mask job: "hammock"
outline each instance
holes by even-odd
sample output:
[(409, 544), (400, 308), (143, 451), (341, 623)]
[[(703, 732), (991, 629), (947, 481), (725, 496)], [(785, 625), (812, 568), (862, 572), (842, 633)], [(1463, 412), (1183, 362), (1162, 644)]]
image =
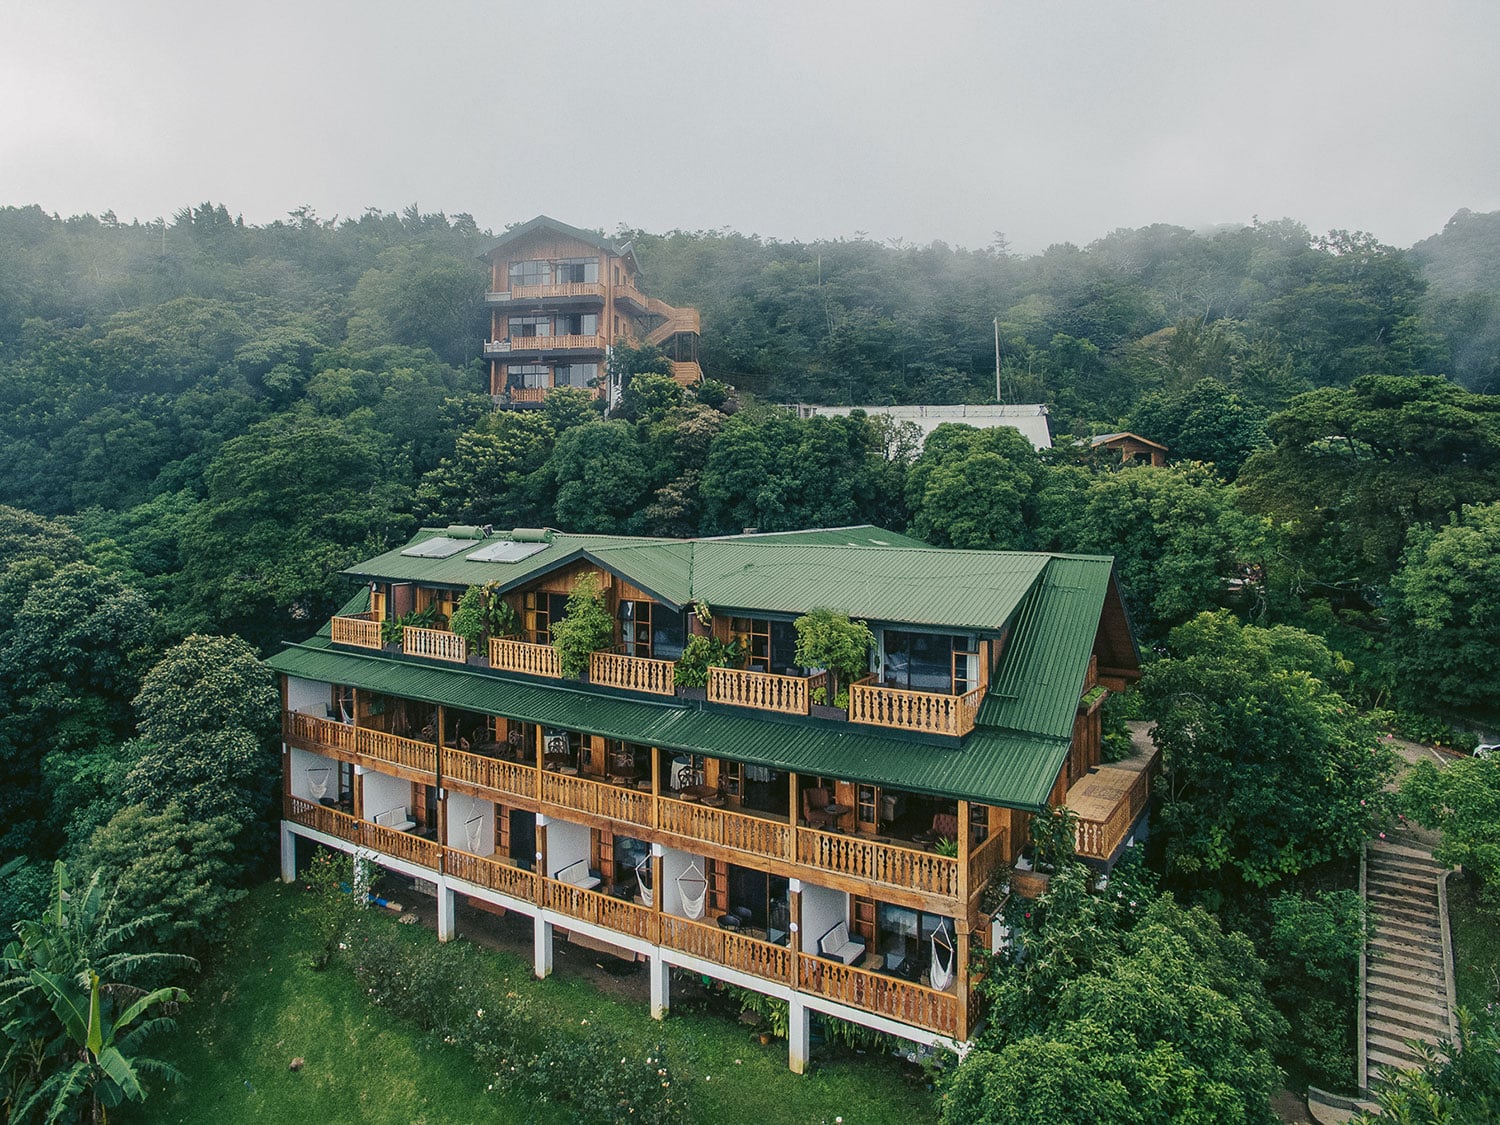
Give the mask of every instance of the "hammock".
[(956, 955), (945, 921), (931, 935), (932, 959), (930, 970), (930, 985), (937, 990), (945, 990), (954, 982)]
[(328, 767), (308, 767), (306, 771), (308, 775), (308, 790), (314, 802), (320, 802), (326, 796), (328, 785), (328, 775), (330, 771)]
[(647, 907), (654, 907), (654, 890), (651, 884), (651, 857), (647, 855), (637, 862), (634, 869), (640, 893), (641, 903)]
[(684, 872), (677, 877), (677, 884), (682, 903), (683, 915), (690, 920), (697, 920), (702, 918), (704, 914), (707, 894), (707, 883), (702, 870), (695, 859)]
[(469, 851), (474, 854), (479, 854), (480, 842), (484, 817), (477, 815), (465, 821), (465, 830), (469, 845)]

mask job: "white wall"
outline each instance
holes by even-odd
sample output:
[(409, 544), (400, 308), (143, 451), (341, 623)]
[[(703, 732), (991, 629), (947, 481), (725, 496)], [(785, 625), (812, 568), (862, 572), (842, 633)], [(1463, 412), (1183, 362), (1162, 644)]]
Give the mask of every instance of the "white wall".
[(447, 813), (448, 845), (467, 851), (471, 850), (471, 827), (467, 822), (476, 816), (480, 817), (478, 854), (489, 855), (493, 851), (495, 836), (495, 806), (492, 802), (464, 794), (450, 791), (447, 798)]
[(849, 915), (849, 895), (845, 892), (803, 883), (801, 916), (802, 920), (801, 947), (805, 952), (816, 954), (818, 940), (830, 929), (842, 921), (847, 922)]
[(546, 874), (552, 876), (570, 864), (582, 860), (586, 869), (589, 865), (591, 837), (589, 827), (549, 818), (546, 827)]
[[(336, 800), (338, 787), (337, 764), (335, 760), (293, 747), (290, 752), (291, 756), (291, 790), (293, 795), (308, 801), (315, 802), (319, 800), (311, 787), (315, 775), (327, 785), (323, 797)], [(326, 773), (310, 775), (308, 769), (327, 769)]]
[[(663, 869), (662, 908), (664, 912), (680, 916), (685, 916), (677, 880), (695, 861), (700, 872), (707, 873), (707, 861), (688, 852), (666, 847), (663, 851)], [(707, 907), (705, 907), (705, 919), (707, 916)]]
[(290, 711), (312, 714), (320, 718), (326, 717), (326, 711), (331, 698), (331, 688), (328, 683), (291, 677), (287, 679), (287, 706)]
[(405, 780), (367, 770), (363, 776), (363, 811), (365, 820), (373, 821), (378, 814), (397, 807), (409, 809), (411, 802), (411, 784)]

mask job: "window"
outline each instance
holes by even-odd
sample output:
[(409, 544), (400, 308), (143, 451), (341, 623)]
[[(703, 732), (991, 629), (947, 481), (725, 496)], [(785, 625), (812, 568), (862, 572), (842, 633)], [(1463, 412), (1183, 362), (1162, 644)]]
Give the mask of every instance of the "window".
[(598, 332), (598, 315), (591, 313), (586, 314), (560, 314), (555, 319), (553, 334), (558, 335), (592, 335)]
[(550, 369), (544, 365), (510, 365), (507, 369), (507, 389), (546, 387), (550, 386)]
[(731, 760), (721, 760), (719, 767), (719, 777), (720, 785), (726, 795), (733, 797), (741, 797), (743, 790), (743, 772), (742, 763)]
[(566, 386), (587, 389), (597, 380), (600, 366), (596, 363), (577, 363), (575, 364), (560, 364), (554, 370), (554, 386)]
[(750, 671), (767, 672), (771, 671), (771, 647), (770, 622), (766, 620), (734, 617), (731, 620), (731, 632), (742, 648), (746, 661), (745, 667)]
[(971, 636), (920, 633), (886, 630), (883, 634), (884, 663), (883, 678), (886, 685), (911, 690), (948, 693), (963, 693), (978, 685), (978, 660), (976, 643)]
[(507, 329), (509, 338), (513, 340), (537, 337), (553, 336), (552, 321), (550, 317), (533, 316), (509, 317)]
[(551, 283), (552, 275), (551, 263), (544, 260), (532, 260), (534, 261), (512, 262), (509, 266), (509, 276), (511, 285), (542, 285)]
[(651, 646), (653, 656), (658, 659), (669, 659), (674, 660), (680, 657), (685, 646), (685, 620), (683, 610), (671, 610), (659, 603), (652, 607), (652, 631)]
[(650, 658), (653, 654), (652, 647), (652, 603), (648, 601), (637, 601), (621, 599), (618, 609), (619, 629), (622, 644), (621, 651), (626, 655)]
[(914, 979), (931, 964), (931, 936), (940, 926), (947, 922), (948, 934), (954, 933), (951, 921), (942, 916), (887, 904), (880, 904), (877, 909), (877, 927), (879, 951), (885, 956), (887, 969), (902, 969), (909, 979)]
[(567, 596), (561, 594), (530, 591), (524, 595), (524, 628), (532, 644), (552, 644), (551, 625), (565, 616)]
[(555, 273), (557, 283), (574, 283), (597, 282), (599, 278), (598, 258), (570, 258), (557, 261)]

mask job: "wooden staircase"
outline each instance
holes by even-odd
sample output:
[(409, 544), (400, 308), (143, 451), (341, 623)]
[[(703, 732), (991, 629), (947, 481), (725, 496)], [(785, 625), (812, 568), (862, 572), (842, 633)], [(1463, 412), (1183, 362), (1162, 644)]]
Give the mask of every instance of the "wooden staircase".
[(1383, 1071), (1419, 1068), (1423, 1060), (1410, 1044), (1410, 1039), (1433, 1044), (1456, 1033), (1452, 1002), (1451, 963), (1446, 952), (1446, 898), (1438, 886), (1447, 869), (1438, 864), (1428, 852), (1375, 840), (1368, 848), (1364, 895), (1371, 919), (1366, 944), (1364, 991), (1364, 1041), (1361, 1045), (1362, 1070), (1369, 1085), (1379, 1080)]

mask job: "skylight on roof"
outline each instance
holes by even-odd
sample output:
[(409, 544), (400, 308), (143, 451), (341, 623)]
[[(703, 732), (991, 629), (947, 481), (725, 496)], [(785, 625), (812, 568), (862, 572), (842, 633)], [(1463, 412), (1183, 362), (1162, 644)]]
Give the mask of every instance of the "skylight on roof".
[(518, 542), (507, 540), (498, 540), (490, 543), (466, 556), (468, 561), (507, 563), (515, 563), (547, 549), (548, 543)]
[(471, 545), (472, 540), (463, 540), (453, 539), (443, 536), (436, 536), (402, 550), (401, 555), (407, 557), (435, 559), (445, 559)]

